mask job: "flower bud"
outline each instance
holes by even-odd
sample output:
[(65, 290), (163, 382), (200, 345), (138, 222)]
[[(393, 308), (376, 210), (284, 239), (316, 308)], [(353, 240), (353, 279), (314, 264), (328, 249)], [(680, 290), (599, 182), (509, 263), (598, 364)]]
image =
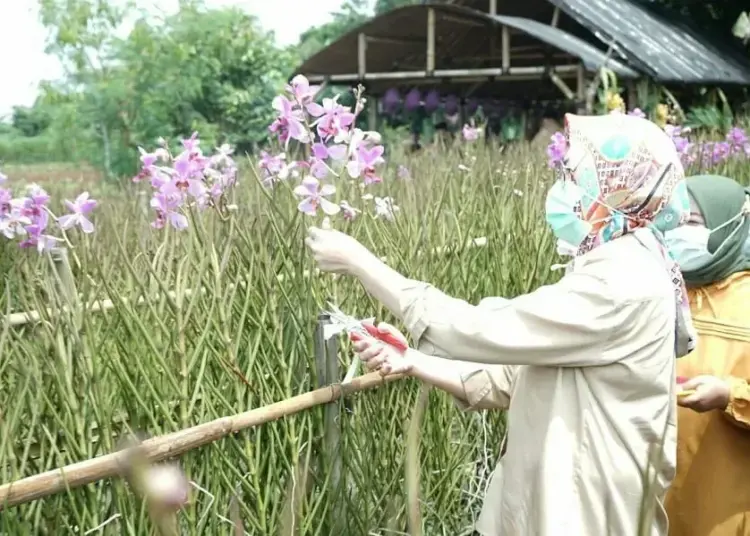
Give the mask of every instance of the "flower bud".
[(157, 509), (165, 511), (177, 511), (183, 508), (188, 502), (189, 482), (179, 467), (175, 464), (161, 464), (149, 466), (145, 469), (142, 482), (144, 497)]

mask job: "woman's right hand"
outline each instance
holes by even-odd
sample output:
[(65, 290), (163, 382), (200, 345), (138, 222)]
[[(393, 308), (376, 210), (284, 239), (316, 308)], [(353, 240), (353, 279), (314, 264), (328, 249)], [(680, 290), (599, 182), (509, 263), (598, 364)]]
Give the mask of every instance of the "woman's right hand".
[[(395, 347), (371, 336), (352, 333), (353, 348), (367, 368), (372, 371), (379, 371), (382, 376), (394, 374), (409, 374), (412, 370), (413, 364), (409, 358), (409, 350), (403, 352)], [(374, 329), (383, 334), (393, 337), (402, 342), (404, 347), (408, 347), (407, 341), (403, 334), (394, 327), (386, 323), (379, 323)]]

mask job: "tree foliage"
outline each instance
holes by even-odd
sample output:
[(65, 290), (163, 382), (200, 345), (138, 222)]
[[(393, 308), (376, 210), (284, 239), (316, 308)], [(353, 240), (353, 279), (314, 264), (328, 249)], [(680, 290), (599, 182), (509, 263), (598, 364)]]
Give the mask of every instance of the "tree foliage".
[[(37, 103), (30, 109), (17, 109), (13, 117), (15, 129), (26, 137), (45, 133), (45, 144), (54, 144), (71, 159), (86, 160), (98, 165), (113, 177), (132, 173), (137, 163), (137, 146), (152, 146), (158, 137), (174, 139), (198, 130), (207, 143), (230, 143), (242, 151), (249, 151), (267, 137), (266, 128), (271, 119), (270, 102), (280, 89), (294, 65), (293, 54), (276, 46), (271, 34), (263, 30), (255, 18), (238, 8), (208, 9), (199, 1), (182, 1), (176, 14), (160, 18), (133, 10), (132, 4), (118, 3), (116, 8), (105, 0), (40, 0), (42, 21), (49, 30), (48, 51), (58, 56), (67, 70), (67, 77), (59, 83), (44, 85)], [(126, 17), (136, 20), (131, 30), (124, 38), (116, 38), (116, 31)]]

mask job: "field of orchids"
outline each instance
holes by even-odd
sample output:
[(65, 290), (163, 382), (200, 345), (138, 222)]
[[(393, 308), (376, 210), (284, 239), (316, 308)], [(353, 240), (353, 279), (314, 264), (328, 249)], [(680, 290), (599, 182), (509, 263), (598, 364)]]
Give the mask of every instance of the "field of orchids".
[[(502, 149), (482, 142), (477, 129), (467, 126), (453, 149), (426, 148), (416, 156), (381, 146), (379, 133), (355, 129), (357, 115), (368, 105), (359, 90), (352, 110), (331, 99), (314, 103), (316, 89), (298, 77), (272, 104), (278, 116), (270, 128), (279, 140), (275, 148), (256, 157), (233, 155), (230, 147), (204, 148), (196, 133), (176, 147), (162, 141), (141, 151), (142, 170), (123, 191), (91, 190), (74, 197), (54, 185), (34, 186), (3, 176), (0, 192), (1, 269), (6, 284), (0, 303), (6, 317), (0, 332), (0, 479), (3, 483), (113, 451), (132, 438), (155, 436), (288, 398), (319, 386), (313, 341), (317, 317), (329, 299), (354, 316), (393, 320), (351, 280), (316, 273), (303, 244), (306, 228), (328, 216), (333, 226), (355, 236), (401, 271), (474, 303), (486, 296), (514, 296), (560, 277), (549, 268), (558, 261), (543, 216), (544, 197), (564, 148), (562, 136), (554, 135), (546, 155), (524, 144)], [(461, 414), (447, 397), (406, 379), (335, 404), (339, 450), (328, 449), (323, 407), (226, 438), (165, 465), (146, 469), (140, 481), (108, 480), (0, 511), (0, 534), (150, 534), (158, 528), (163, 534), (329, 535), (468, 534), (497, 456), (503, 430), (501, 414)], [(701, 141), (672, 126), (670, 132), (690, 170), (706, 169), (748, 181), (750, 145), (743, 131), (734, 129), (724, 141)], [(352, 356), (344, 340), (339, 353), (342, 376)]]

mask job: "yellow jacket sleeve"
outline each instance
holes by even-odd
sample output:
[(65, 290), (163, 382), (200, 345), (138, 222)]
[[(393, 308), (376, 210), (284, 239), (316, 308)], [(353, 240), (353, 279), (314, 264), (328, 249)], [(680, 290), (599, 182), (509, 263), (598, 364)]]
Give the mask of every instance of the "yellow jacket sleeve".
[(746, 380), (734, 377), (727, 378), (730, 388), (729, 402), (724, 412), (725, 415), (736, 425), (750, 430), (750, 386)]

